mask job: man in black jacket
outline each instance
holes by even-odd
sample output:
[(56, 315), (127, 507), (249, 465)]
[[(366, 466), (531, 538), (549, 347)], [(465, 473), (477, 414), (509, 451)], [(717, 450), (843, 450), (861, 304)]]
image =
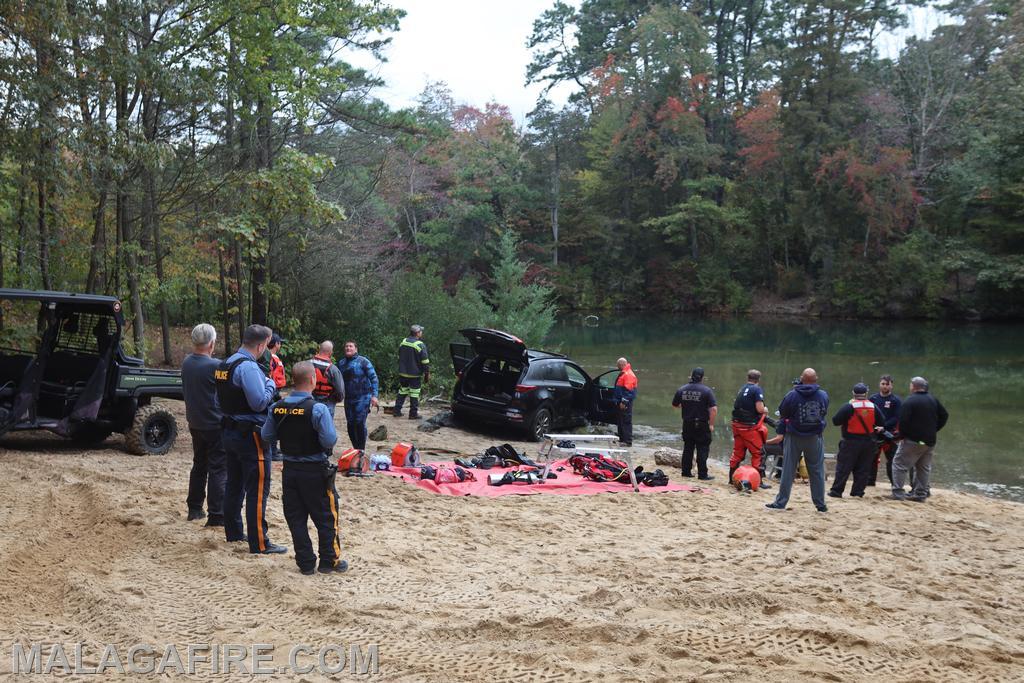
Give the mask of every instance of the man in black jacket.
[[(948, 412), (937, 399), (928, 393), (929, 385), (923, 377), (914, 377), (910, 384), (911, 395), (904, 400), (900, 410), (899, 425), (903, 439), (893, 461), (893, 498), (897, 500), (910, 500), (923, 503), (930, 493), (929, 485), (933, 453), (938, 431), (944, 427), (948, 419)], [(913, 490), (907, 496), (904, 486), (908, 473), (912, 468), (915, 474)]]

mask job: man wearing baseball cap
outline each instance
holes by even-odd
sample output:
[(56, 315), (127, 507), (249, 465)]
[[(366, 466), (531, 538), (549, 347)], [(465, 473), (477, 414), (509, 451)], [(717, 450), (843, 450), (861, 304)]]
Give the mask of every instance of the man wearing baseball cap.
[(868, 386), (863, 383), (858, 383), (852, 388), (853, 399), (843, 405), (832, 419), (834, 425), (841, 427), (842, 435), (837, 454), (835, 477), (828, 496), (841, 499), (848, 477), (853, 473), (853, 482), (850, 495), (854, 497), (863, 497), (867, 485), (874, 465), (876, 449), (875, 434), (884, 430), (885, 417), (874, 403), (868, 399)]
[(409, 419), (419, 419), (418, 408), (422, 384), (429, 382), (430, 372), (430, 362), (426, 345), (422, 338), (424, 328), (420, 325), (414, 323), (410, 328), (410, 335), (402, 341), (399, 347), (399, 391), (395, 403), (393, 413), (395, 417), (401, 417), (404, 400), (409, 397)]

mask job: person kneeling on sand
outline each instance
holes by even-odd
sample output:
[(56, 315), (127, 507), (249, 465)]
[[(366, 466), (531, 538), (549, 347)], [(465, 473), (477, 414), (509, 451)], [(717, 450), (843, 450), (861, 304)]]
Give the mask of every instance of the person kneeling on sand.
[(282, 496), (284, 515), (291, 533), (296, 553), (296, 562), (302, 574), (313, 575), (317, 561), (308, 532), (308, 520), (312, 517), (319, 539), (319, 569), (321, 573), (344, 572), (349, 566), (340, 557), (338, 493), (334, 484), (338, 468), (329, 462), (329, 454), (338, 439), (329, 406), (315, 400), (312, 393), (317, 381), (315, 367), (310, 361), (302, 361), (293, 366), (292, 376), (295, 389), (288, 397), (272, 405), (270, 415), (262, 430), (262, 437), (269, 443), (280, 441), (280, 451), (283, 459)]

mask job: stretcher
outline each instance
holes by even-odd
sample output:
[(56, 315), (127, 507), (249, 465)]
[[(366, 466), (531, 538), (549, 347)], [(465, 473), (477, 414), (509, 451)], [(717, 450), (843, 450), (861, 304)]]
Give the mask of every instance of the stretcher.
[[(544, 442), (538, 453), (538, 461), (544, 464), (541, 480), (546, 481), (547, 475), (553, 462), (552, 455), (556, 448), (556, 442), (565, 441), (571, 441), (575, 446), (571, 455), (581, 454), (604, 455), (625, 461), (628, 466), (631, 484), (635, 493), (640, 491), (636, 476), (635, 469), (628, 451), (624, 449), (612, 449), (609, 443), (618, 440), (617, 436), (609, 435), (553, 434), (543, 434)], [(607, 442), (609, 446), (601, 446), (601, 442)]]

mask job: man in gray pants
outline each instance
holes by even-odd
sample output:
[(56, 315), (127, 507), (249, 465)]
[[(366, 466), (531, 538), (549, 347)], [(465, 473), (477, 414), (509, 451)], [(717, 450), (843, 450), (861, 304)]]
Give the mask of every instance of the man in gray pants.
[[(930, 494), (929, 487), (933, 453), (938, 431), (942, 429), (948, 420), (948, 413), (939, 401), (929, 393), (929, 383), (922, 377), (914, 377), (910, 384), (911, 395), (901, 405), (899, 418), (900, 432), (903, 437), (893, 461), (892, 496), (893, 500), (910, 500), (923, 503)], [(913, 490), (907, 495), (904, 488), (910, 470), (914, 472)]]
[(807, 367), (801, 375), (801, 382), (785, 396), (779, 407), (780, 422), (785, 431), (783, 468), (776, 500), (764, 507), (774, 510), (786, 509), (799, 459), (803, 455), (809, 474), (812, 501), (819, 512), (827, 512), (825, 501), (825, 483), (824, 450), (822, 434), (826, 424), (825, 420), (829, 404), (828, 394), (818, 386), (816, 370)]

